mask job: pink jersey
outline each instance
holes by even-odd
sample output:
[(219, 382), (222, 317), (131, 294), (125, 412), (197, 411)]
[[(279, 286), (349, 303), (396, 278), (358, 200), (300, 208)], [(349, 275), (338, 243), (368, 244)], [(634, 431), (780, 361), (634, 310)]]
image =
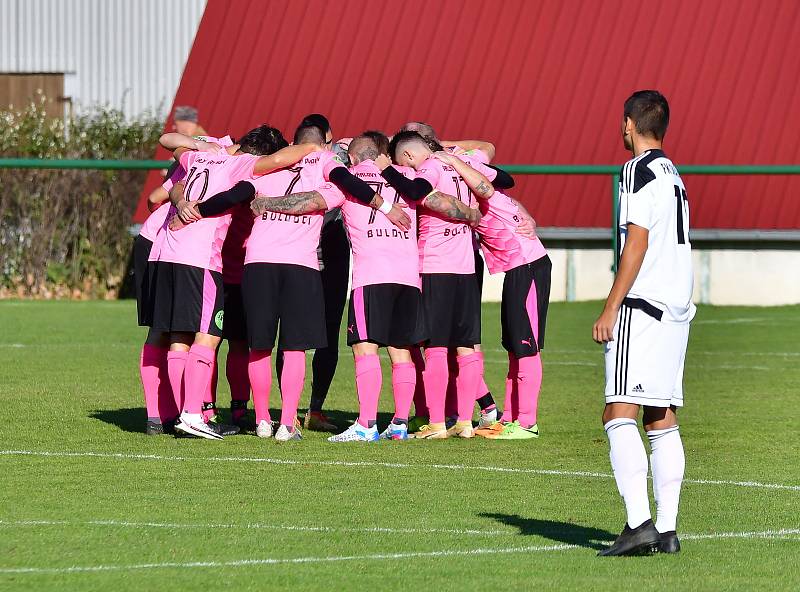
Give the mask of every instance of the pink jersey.
[(159, 206), (156, 210), (151, 213), (142, 225), (139, 234), (144, 238), (154, 243), (159, 233), (165, 228), (167, 219), (170, 213), (171, 203), (168, 201)]
[[(185, 169), (179, 164), (162, 186), (168, 193), (171, 190), (175, 183), (184, 178), (186, 174)], [(220, 138), (209, 136), (197, 136), (197, 138), (208, 142), (212, 142), (224, 147), (228, 147), (233, 145), (233, 142), (229, 135)]]
[[(380, 175), (380, 171), (371, 159), (350, 168), (351, 173), (368, 184), (387, 201), (401, 205), (411, 219), (411, 230), (405, 231), (398, 228), (383, 214), (349, 196), (345, 199), (339, 191), (329, 183), (320, 190), (330, 208), (341, 206), (344, 220), (351, 244), (353, 256), (352, 289), (368, 285), (391, 283), (420, 287), (419, 264), (416, 226), (416, 202), (406, 202)], [(413, 178), (415, 170), (405, 167), (394, 167), (407, 178)]]
[(480, 208), (483, 216), (477, 228), (486, 264), (490, 273), (506, 272), (518, 266), (535, 261), (548, 254), (538, 237), (534, 239), (530, 239), (519, 234), (517, 228), (522, 219), (522, 215), (516, 202), (504, 194), (496, 191), (490, 199), (481, 203)]
[[(255, 220), (246, 248), (245, 263), (282, 263), (299, 265), (319, 270), (317, 252), (323, 220), (323, 211), (304, 215), (295, 215), (267, 212)], [(343, 166), (331, 152), (315, 152), (310, 154), (294, 166), (276, 171), (258, 178), (253, 184), (260, 196), (277, 197), (316, 189), (324, 183), (331, 170), (337, 166)]]
[[(165, 229), (151, 251), (150, 260), (164, 261), (183, 264), (218, 272), (222, 271), (221, 251), (231, 220), (231, 213), (214, 217), (204, 218), (176, 231)], [(247, 154), (235, 156), (192, 151), (187, 151), (180, 156), (180, 164), (187, 172), (185, 195), (188, 201), (200, 201), (231, 188), (237, 181), (251, 179), (253, 175), (253, 168), (259, 157)]]
[[(475, 272), (471, 230), (468, 224), (448, 221), (435, 212), (423, 208), (419, 214), (419, 248), (421, 273), (430, 273), (470, 274)], [(423, 163), (416, 172), (416, 176), (427, 180), (435, 190), (454, 196), (471, 207), (475, 207), (475, 201), (469, 188), (453, 167), (431, 157)]]

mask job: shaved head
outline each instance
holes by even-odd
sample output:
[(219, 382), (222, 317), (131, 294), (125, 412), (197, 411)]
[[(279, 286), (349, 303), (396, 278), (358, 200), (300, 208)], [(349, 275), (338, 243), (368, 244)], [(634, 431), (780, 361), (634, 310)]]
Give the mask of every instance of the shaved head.
[(414, 121), (405, 124), (401, 129), (401, 131), (411, 131), (419, 133), (423, 137), (438, 141), (434, 128), (427, 123)]
[(375, 160), (380, 153), (378, 145), (373, 138), (363, 135), (353, 138), (348, 148), (348, 153), (351, 164), (355, 165), (367, 160)]
[(390, 143), (389, 150), (390, 155), (395, 162), (400, 165), (415, 168), (421, 164), (431, 156), (432, 151), (428, 140), (415, 131), (401, 131), (395, 135)]

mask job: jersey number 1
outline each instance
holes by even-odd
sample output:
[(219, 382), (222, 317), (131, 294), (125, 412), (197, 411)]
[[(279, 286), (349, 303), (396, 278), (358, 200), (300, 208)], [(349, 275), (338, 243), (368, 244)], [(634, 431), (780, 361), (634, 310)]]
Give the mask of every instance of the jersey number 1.
[(688, 219), (688, 201), (686, 191), (677, 186), (674, 186), (674, 190), (676, 199), (677, 227), (677, 240), (678, 244), (686, 244), (688, 241), (688, 229), (684, 223), (684, 210), (686, 210), (686, 216)]

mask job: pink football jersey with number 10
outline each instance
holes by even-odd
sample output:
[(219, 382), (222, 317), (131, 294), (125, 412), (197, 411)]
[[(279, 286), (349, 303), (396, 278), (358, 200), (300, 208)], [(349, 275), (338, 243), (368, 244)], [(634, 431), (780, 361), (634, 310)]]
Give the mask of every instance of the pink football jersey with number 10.
[[(231, 214), (227, 213), (217, 217), (204, 218), (175, 231), (168, 229), (159, 234), (159, 239), (152, 249), (150, 259), (183, 264), (219, 272), (222, 271), (221, 249), (231, 220)], [(226, 153), (216, 154), (205, 152), (187, 151), (180, 156), (180, 164), (187, 171), (185, 196), (188, 201), (200, 201), (231, 188), (237, 181), (253, 179), (253, 168), (258, 157), (247, 154), (232, 156)]]

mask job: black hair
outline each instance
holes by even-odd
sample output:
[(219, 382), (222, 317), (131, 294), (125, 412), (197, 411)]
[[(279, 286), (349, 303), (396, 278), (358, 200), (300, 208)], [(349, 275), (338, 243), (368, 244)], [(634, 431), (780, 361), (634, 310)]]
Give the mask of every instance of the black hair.
[(293, 140), (294, 144), (309, 143), (323, 145), (326, 143), (326, 134), (325, 130), (318, 126), (313, 124), (301, 124), (295, 132)]
[(394, 135), (389, 144), (389, 155), (396, 163), (396, 152), (400, 146), (410, 142), (420, 142), (429, 147), (430, 147), (428, 140), (417, 132), (413, 131), (400, 131)]
[(260, 156), (271, 154), (287, 146), (288, 143), (280, 131), (266, 124), (253, 129), (248, 132), (238, 140), (239, 150), (246, 153)]
[(331, 127), (328, 119), (324, 116), (317, 113), (307, 115), (303, 118), (300, 124), (300, 127), (307, 126), (315, 126), (319, 128), (323, 131), (323, 137), (329, 132), (331, 132)]
[(642, 90), (634, 92), (624, 103), (624, 117), (632, 120), (638, 134), (645, 136), (651, 136), (658, 140), (662, 140), (667, 130), (669, 122), (669, 106), (667, 100), (658, 90)]
[(373, 130), (366, 130), (361, 135), (368, 138), (372, 139), (375, 143), (377, 147), (380, 154), (389, 154), (389, 139), (386, 135), (379, 131)]

